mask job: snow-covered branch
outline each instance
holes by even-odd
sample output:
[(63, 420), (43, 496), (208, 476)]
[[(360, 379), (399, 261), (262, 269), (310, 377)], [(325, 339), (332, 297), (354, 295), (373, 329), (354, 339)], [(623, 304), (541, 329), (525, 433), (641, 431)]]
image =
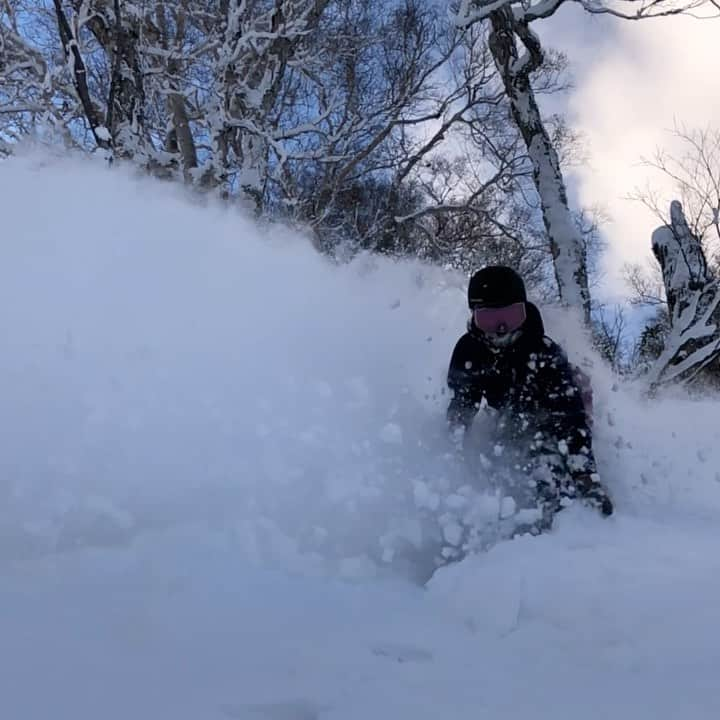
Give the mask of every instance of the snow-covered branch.
[(716, 0), (462, 0), (457, 11), (451, 15), (458, 27), (466, 28), (473, 24), (487, 19), (495, 12), (502, 9), (510, 9), (515, 19), (527, 23), (552, 16), (565, 2), (572, 2), (579, 5), (587, 12), (593, 14), (605, 14), (629, 20), (635, 20), (680, 14), (687, 14), (705, 18), (720, 16), (720, 9)]
[[(321, 247), (331, 249), (340, 241), (358, 247), (457, 259), (495, 257), (522, 264), (527, 244), (539, 245), (535, 197), (528, 193), (531, 170), (528, 153), (516, 128), (506, 122), (510, 106), (487, 42), (486, 27), (457, 28), (432, 0), (221, 0), (55, 0), (50, 4), (27, 0), (0, 0), (0, 30), (5, 52), (0, 54), (0, 132), (6, 144), (32, 131), (46, 117), (69, 141), (87, 150), (106, 144), (118, 160), (131, 162), (163, 178), (179, 179), (228, 198), (248, 198), (258, 212), (311, 226)], [(515, 76), (531, 75), (543, 60), (538, 40), (527, 24), (521, 30), (523, 52), (512, 59)], [(2, 7), (22, 8), (23, 23), (2, 15)], [(23, 51), (6, 51), (18, 37)], [(548, 263), (546, 253), (530, 266)]]

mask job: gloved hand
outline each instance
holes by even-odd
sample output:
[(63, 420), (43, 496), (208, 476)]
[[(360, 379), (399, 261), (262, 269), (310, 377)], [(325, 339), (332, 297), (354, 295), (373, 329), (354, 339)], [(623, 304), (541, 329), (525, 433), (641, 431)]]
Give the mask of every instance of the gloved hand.
[(582, 498), (591, 506), (599, 510), (603, 516), (609, 516), (613, 514), (614, 510), (613, 504), (605, 488), (599, 481), (597, 475), (581, 475), (574, 478), (574, 482), (578, 496)]

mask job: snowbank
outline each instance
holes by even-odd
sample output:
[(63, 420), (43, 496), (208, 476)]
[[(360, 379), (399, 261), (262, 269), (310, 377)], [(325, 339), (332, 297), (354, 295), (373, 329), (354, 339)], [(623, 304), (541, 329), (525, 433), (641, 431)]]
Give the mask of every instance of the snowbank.
[(435, 532), (450, 534), (465, 471), (445, 433), (444, 377), (450, 352), (465, 323), (463, 278), (421, 265), (364, 257), (340, 267), (322, 258), (297, 233), (257, 227), (237, 212), (185, 197), (181, 190), (83, 161), (28, 158), (0, 164), (3, 213), (0, 240), (0, 432), (0, 637), (0, 716), (18, 718), (270, 718), (276, 720), (327, 718), (548, 717), (715, 718), (720, 708), (716, 682), (720, 546), (719, 407), (717, 401), (642, 400), (633, 386), (617, 386), (564, 316), (548, 312), (549, 333), (566, 343), (574, 360), (591, 365), (597, 394), (596, 447), (604, 477), (616, 497), (619, 513), (608, 521), (574, 507), (551, 535), (508, 542), (436, 573), (426, 590), (405, 580), (428, 571), (424, 553)]

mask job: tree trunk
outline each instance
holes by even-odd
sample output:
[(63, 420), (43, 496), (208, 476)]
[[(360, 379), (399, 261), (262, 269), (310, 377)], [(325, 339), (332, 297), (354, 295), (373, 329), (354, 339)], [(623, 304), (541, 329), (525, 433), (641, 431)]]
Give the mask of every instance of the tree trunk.
[(87, 80), (87, 72), (77, 39), (61, 5), (60, 0), (54, 0), (54, 4), (58, 26), (58, 30), (63, 49), (76, 91), (97, 146), (112, 153), (112, 138), (91, 98)]
[[(544, 125), (531, 83), (531, 73), (543, 63), (543, 52), (539, 40), (526, 24), (514, 19), (510, 9), (504, 8), (491, 13), (490, 49), (504, 84), (513, 119), (523, 137), (533, 168), (533, 180), (540, 199), (543, 218), (549, 241), (560, 298), (568, 306), (581, 309), (586, 324), (590, 324), (590, 296), (588, 284), (585, 243), (569, 208), (566, 189), (557, 152)], [(519, 57), (515, 38), (520, 38), (526, 52)]]
[(169, 112), (172, 119), (172, 151), (179, 153), (182, 166), (183, 177), (186, 183), (193, 183), (193, 170), (198, 167), (198, 161), (196, 147), (190, 125), (185, 103), (185, 97), (179, 92), (169, 94), (167, 102)]
[(149, 166), (153, 165), (148, 150), (150, 145), (145, 132), (145, 101), (144, 83), (138, 46), (141, 19), (136, 17), (122, 18), (120, 0), (113, 0), (113, 29), (106, 52), (112, 59), (112, 70), (107, 112), (106, 123), (118, 155), (130, 159), (142, 160)]
[(670, 209), (670, 223), (655, 230), (652, 236), (652, 250), (662, 270), (670, 319), (670, 331), (663, 351), (648, 374), (652, 388), (671, 383), (689, 384), (700, 377), (705, 369), (720, 358), (720, 285), (710, 272), (699, 238), (691, 233), (680, 202), (672, 201)]

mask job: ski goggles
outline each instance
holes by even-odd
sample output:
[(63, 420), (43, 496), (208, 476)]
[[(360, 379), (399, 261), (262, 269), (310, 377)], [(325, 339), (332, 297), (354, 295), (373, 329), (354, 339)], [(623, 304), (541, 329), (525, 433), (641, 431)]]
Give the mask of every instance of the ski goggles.
[(479, 307), (473, 308), (473, 322), (478, 329), (485, 333), (491, 333), (504, 334), (516, 331), (522, 326), (526, 319), (526, 310), (524, 302), (518, 302), (507, 306), (495, 308), (487, 307)]

